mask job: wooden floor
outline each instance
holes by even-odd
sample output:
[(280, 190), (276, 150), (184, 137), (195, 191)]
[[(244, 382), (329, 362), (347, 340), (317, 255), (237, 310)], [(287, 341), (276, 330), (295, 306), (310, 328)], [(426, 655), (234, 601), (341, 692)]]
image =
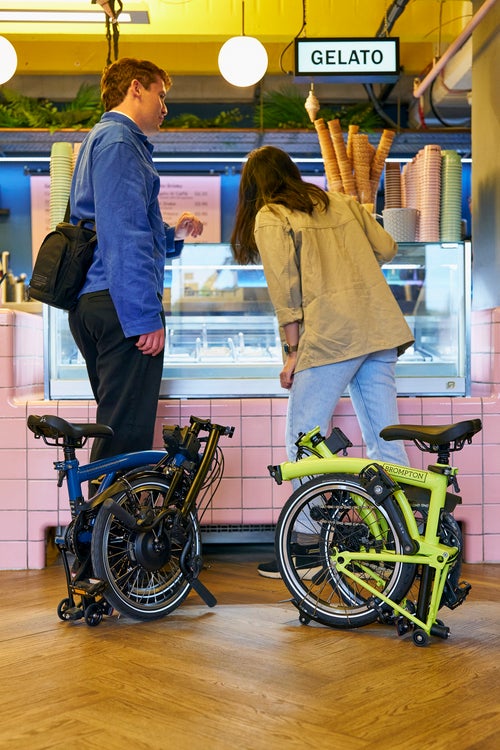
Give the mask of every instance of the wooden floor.
[(97, 628), (58, 620), (55, 607), (65, 594), (62, 567), (58, 559), (43, 571), (0, 571), (0, 749), (5, 750), (85, 750), (90, 747), (111, 750), (303, 750), (308, 747), (332, 750), (378, 750), (384, 748), (412, 750), (498, 750), (500, 746), (500, 565), (465, 565), (463, 576), (474, 585), (467, 601), (454, 611), (442, 610), (442, 617), (453, 633), (447, 641), (433, 639), (428, 648), (415, 648), (410, 637), (398, 638), (391, 627), (379, 625), (353, 631), (337, 631), (316, 625), (302, 626), (280, 580), (266, 580), (256, 574), (256, 563), (269, 556), (270, 547), (250, 545), (206, 547), (202, 580), (218, 598), (218, 606), (209, 610), (194, 593), (169, 618), (146, 624), (116, 617), (106, 618)]

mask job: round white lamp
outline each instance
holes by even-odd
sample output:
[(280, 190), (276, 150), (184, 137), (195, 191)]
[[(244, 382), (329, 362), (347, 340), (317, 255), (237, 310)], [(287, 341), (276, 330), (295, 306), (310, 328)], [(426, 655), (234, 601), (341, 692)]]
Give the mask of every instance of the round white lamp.
[(10, 80), (16, 71), (17, 65), (17, 56), (14, 46), (5, 38), (0, 35), (0, 85)]
[(222, 75), (230, 84), (240, 87), (245, 87), (257, 84), (263, 77), (268, 67), (268, 56), (266, 50), (260, 41), (253, 37), (243, 35), (230, 38), (220, 49), (218, 60), (219, 69)]

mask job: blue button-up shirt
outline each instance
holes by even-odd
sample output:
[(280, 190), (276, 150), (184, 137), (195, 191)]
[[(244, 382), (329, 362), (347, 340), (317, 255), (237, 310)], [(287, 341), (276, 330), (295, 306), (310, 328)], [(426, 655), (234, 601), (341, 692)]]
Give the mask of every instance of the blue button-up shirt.
[(108, 289), (116, 309), (125, 336), (133, 336), (158, 330), (162, 325), (161, 316), (165, 258), (179, 256), (184, 242), (174, 240), (174, 229), (163, 222), (158, 199), (160, 180), (152, 159), (153, 146), (133, 120), (119, 112), (106, 112), (84, 140), (80, 149), (73, 177), (70, 200), (71, 206), (71, 221), (75, 223), (82, 218), (95, 221), (98, 241), (93, 261), (81, 294)]

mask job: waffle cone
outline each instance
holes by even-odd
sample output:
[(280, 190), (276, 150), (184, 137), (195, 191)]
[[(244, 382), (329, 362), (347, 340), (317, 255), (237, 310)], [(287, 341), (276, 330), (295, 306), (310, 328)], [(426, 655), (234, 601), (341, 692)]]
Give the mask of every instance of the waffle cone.
[(353, 156), (352, 152), (353, 144), (353, 138), (359, 131), (359, 126), (354, 124), (348, 125), (347, 149), (347, 156), (352, 166), (353, 164)]
[(353, 134), (351, 140), (352, 153), (353, 155), (352, 160), (357, 193), (359, 201), (363, 203), (372, 203), (372, 190), (370, 182), (370, 176), (372, 156), (372, 148), (368, 140), (368, 136), (364, 134)]
[(380, 179), (385, 165), (385, 161), (389, 154), (395, 134), (394, 131), (384, 129), (382, 134), (372, 162), (370, 178), (372, 183), (374, 202)]
[(319, 118), (313, 122), (317, 132), (321, 152), (325, 168), (325, 171), (329, 189), (338, 192), (344, 192), (339, 167), (329, 131), (323, 118)]
[(350, 162), (347, 156), (347, 152), (339, 120), (335, 119), (328, 122), (328, 129), (330, 133), (342, 180), (344, 192), (357, 198), (356, 186)]

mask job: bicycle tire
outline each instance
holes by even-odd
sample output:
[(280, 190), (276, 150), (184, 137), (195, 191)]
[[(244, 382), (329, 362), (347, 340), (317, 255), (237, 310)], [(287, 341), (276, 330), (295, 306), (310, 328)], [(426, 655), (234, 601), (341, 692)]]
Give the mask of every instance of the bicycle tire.
[(304, 616), (334, 628), (351, 629), (367, 625), (376, 621), (384, 607), (363, 584), (365, 580), (378, 591), (399, 604), (409, 591), (415, 578), (417, 566), (409, 563), (362, 560), (350, 564), (349, 569), (363, 579), (357, 582), (335, 566), (332, 554), (334, 550), (357, 552), (365, 550), (389, 550), (401, 555), (403, 551), (395, 529), (383, 507), (376, 505), (356, 476), (339, 474), (317, 477), (298, 487), (283, 506), (276, 528), (275, 551), (282, 579), (292, 596), (292, 602)]
[[(96, 576), (108, 584), (103, 595), (109, 604), (122, 614), (138, 620), (152, 620), (164, 617), (177, 608), (189, 594), (192, 586), (181, 568), (180, 559), (201, 560), (201, 535), (195, 511), (183, 519), (178, 509), (180, 497), (176, 497), (169, 508), (171, 512), (154, 531), (139, 532), (130, 530), (108, 509), (101, 507), (97, 516), (93, 532), (91, 548), (93, 568)], [(128, 490), (121, 491), (112, 499), (136, 518), (146, 518), (149, 523), (164, 507), (165, 496), (169, 489), (168, 476), (153, 474), (130, 479)]]

